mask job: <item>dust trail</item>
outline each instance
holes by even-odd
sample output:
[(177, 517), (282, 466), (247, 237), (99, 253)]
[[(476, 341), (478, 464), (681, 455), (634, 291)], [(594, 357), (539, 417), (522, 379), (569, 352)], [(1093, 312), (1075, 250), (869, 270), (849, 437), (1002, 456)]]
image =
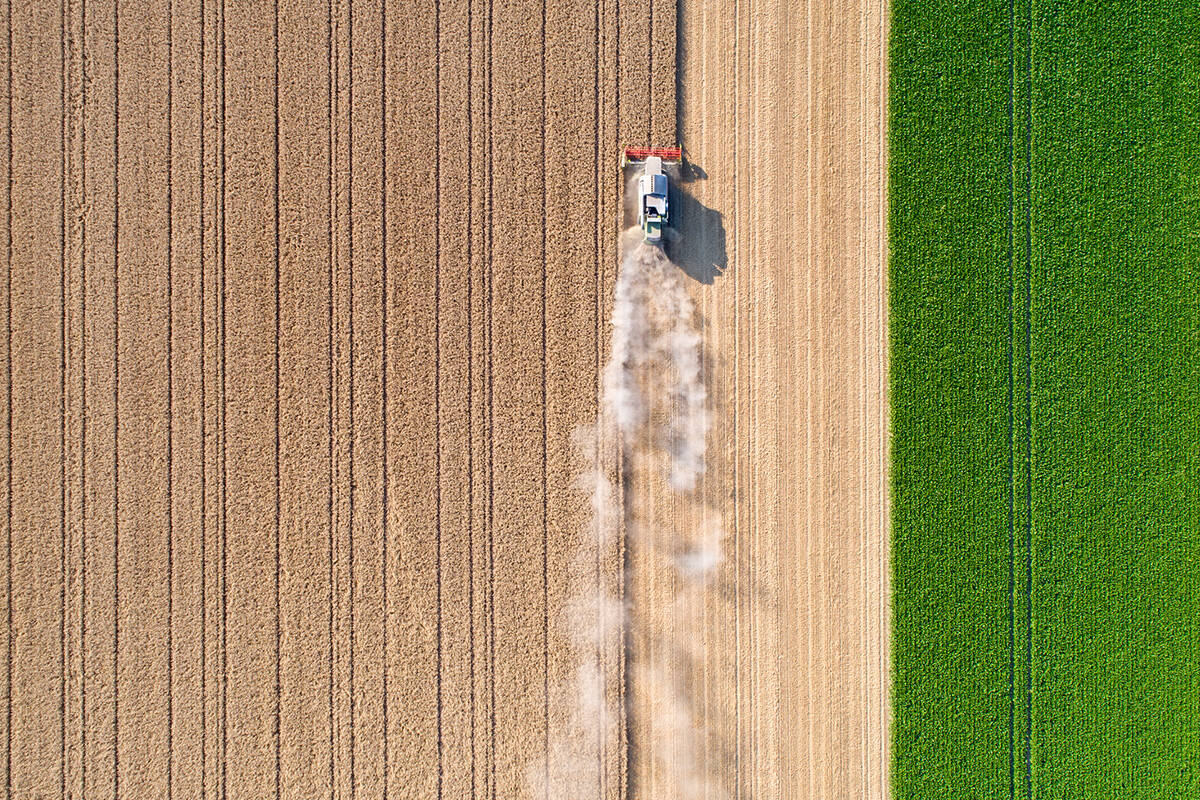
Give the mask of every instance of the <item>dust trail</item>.
[(573, 444), (584, 465), (576, 477), (576, 487), (589, 498), (591, 513), (585, 537), (570, 569), (569, 579), (572, 592), (559, 620), (573, 648), (575, 669), (570, 680), (553, 687), (549, 705), (567, 717), (556, 724), (547, 759), (528, 765), (527, 776), (531, 798), (555, 798), (559, 800), (596, 800), (610, 796), (619, 783), (619, 776), (606, 774), (604, 753), (617, 753), (621, 745), (621, 688), (620, 655), (628, 613), (617, 593), (603, 589), (599, 565), (619, 559), (620, 499), (617, 484), (609, 474), (607, 456), (615, 451), (615, 426), (602, 408), (599, 423), (576, 430)]
[(661, 248), (637, 241), (637, 228), (624, 234), (624, 256), (615, 291), (611, 358), (604, 371), (604, 399), (626, 443), (638, 444), (649, 414), (655, 410), (668, 412), (665, 429), (649, 432), (670, 456), (669, 482), (675, 491), (691, 491), (704, 471), (706, 442), (709, 425), (706, 390), (702, 380), (700, 354), (701, 337), (694, 324), (694, 306), (685, 286), (682, 271), (671, 262)]
[[(703, 753), (704, 732), (697, 727), (687, 681), (680, 678), (679, 661), (686, 672), (697, 659), (687, 654), (699, 638), (678, 623), (686, 616), (679, 609), (699, 595), (714, 569), (723, 562), (720, 520), (694, 530), (645, 531), (623, 517), (631, 498), (621, 496), (617, 483), (634, 462), (659, 465), (660, 478), (673, 496), (691, 496), (704, 475), (706, 444), (710, 421), (694, 307), (682, 272), (659, 247), (642, 243), (637, 227), (622, 235), (622, 259), (614, 294), (610, 356), (603, 372), (598, 421), (575, 431), (574, 443), (581, 462), (576, 484), (591, 506), (587, 529), (570, 576), (572, 596), (560, 619), (574, 650), (576, 669), (571, 680), (555, 688), (550, 703), (565, 714), (550, 742), (549, 764), (531, 764), (527, 773), (531, 797), (583, 800), (615, 796), (617, 776), (605, 776), (603, 753), (614, 753), (624, 746), (620, 725), (626, 692), (636, 690), (649, 718), (638, 723), (649, 734), (636, 741), (638, 763), (653, 764), (654, 779), (632, 788), (631, 798), (726, 798), (718, 781), (707, 773)], [(675, 598), (663, 608), (633, 611), (614, 590), (602, 589), (597, 563), (620, 563), (621, 524), (627, 523), (627, 546), (653, 552), (677, 576)], [(630, 629), (635, 624), (646, 629), (638, 634), (664, 638), (660, 651), (674, 654), (674, 658), (625, 651)], [(683, 634), (683, 642), (666, 641), (672, 628)]]

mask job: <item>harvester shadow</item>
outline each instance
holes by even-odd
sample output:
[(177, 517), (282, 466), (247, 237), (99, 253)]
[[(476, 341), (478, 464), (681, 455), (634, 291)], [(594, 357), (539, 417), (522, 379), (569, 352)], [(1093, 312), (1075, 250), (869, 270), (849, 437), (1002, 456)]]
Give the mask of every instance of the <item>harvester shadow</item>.
[[(728, 257), (726, 247), (726, 234), (722, 213), (706, 206), (691, 194), (681, 188), (672, 187), (671, 205), (674, 226), (678, 232), (666, 242), (667, 256), (691, 278), (706, 285), (711, 285), (728, 268)], [(706, 173), (696, 165), (684, 162), (693, 180), (707, 178)]]
[[(722, 215), (714, 209), (705, 206), (693, 196), (673, 185), (675, 196), (670, 200), (678, 211), (674, 225), (680, 234), (676, 241), (668, 243), (667, 252), (671, 259), (696, 281), (710, 286), (727, 269), (726, 234)], [(692, 34), (683, 32), (690, 27), (685, 7), (690, 0), (679, 0), (676, 5), (677, 46), (676, 51), (676, 101), (675, 140), (684, 146), (685, 156), (677, 177), (680, 186), (707, 179), (709, 175), (703, 168), (686, 157), (686, 148), (688, 133), (685, 129), (685, 110), (692, 101), (688, 83), (684, 79)]]

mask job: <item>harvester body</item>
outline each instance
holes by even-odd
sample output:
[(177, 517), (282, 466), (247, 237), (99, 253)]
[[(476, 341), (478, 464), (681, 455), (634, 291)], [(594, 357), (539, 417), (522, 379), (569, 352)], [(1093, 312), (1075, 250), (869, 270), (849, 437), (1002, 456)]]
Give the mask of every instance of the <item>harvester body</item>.
[(668, 180), (663, 171), (661, 157), (651, 156), (645, 162), (642, 175), (638, 178), (639, 224), (643, 232), (644, 239), (649, 242), (657, 242), (661, 240), (663, 227), (668, 221)]
[(638, 223), (646, 242), (657, 243), (661, 241), (664, 229), (669, 223), (669, 180), (663, 164), (678, 163), (681, 155), (679, 148), (625, 148), (621, 166), (640, 166), (642, 172), (637, 178), (637, 193)]

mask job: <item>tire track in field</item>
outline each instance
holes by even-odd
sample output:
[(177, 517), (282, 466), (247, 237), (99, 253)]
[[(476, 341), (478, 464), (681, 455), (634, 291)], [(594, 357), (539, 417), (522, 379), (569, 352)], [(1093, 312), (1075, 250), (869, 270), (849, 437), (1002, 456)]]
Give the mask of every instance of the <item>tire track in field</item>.
[(1025, 249), (1025, 344), (1026, 490), (1025, 524), (1026, 528), (1026, 597), (1027, 611), (1026, 648), (1029, 665), (1026, 679), (1027, 707), (1027, 738), (1025, 754), (1026, 766), (1027, 798), (1032, 798), (1035, 792), (1033, 755), (1034, 715), (1033, 675), (1035, 667), (1034, 644), (1034, 553), (1032, 503), (1033, 486), (1032, 419), (1032, 192), (1033, 176), (1032, 145), (1032, 41), (1033, 9), (1031, 0), (1025, 21), (1026, 47), (1025, 81), (1026, 118), (1025, 143), (1026, 181), (1024, 245)]
[[(1032, 506), (1033, 480), (1032, 421), (1032, 191), (1033, 173), (1032, 150), (1032, 3), (1021, 9), (1015, 0), (1009, 3), (1009, 35), (1010, 79), (1008, 105), (1009, 125), (1009, 325), (1008, 340), (1009, 382), (1008, 393), (1009, 481), (1009, 775), (1010, 797), (1017, 796), (1020, 782), (1028, 799), (1034, 794), (1034, 607), (1034, 552)], [(1024, 716), (1019, 743), (1016, 720), (1018, 714)], [(1018, 782), (1017, 767), (1019, 758), (1023, 774)], [(1018, 596), (1024, 608), (1018, 608)]]
[(1009, 203), (1008, 234), (1009, 255), (1008, 276), (1009, 313), (1007, 350), (1008, 368), (1008, 472), (1009, 476), (1008, 499), (1008, 577), (1009, 649), (1008, 746), (1009, 798), (1013, 800), (1016, 790), (1015, 776), (1016, 658), (1016, 618), (1015, 595), (1016, 544), (1015, 493), (1016, 478), (1015, 449), (1015, 355), (1014, 351), (1015, 327), (1015, 184), (1015, 120), (1016, 88), (1014, 36), (1015, 32), (1015, 11), (1014, 0), (1009, 1), (1009, 39), (1008, 46), (1010, 58), (1008, 111)]

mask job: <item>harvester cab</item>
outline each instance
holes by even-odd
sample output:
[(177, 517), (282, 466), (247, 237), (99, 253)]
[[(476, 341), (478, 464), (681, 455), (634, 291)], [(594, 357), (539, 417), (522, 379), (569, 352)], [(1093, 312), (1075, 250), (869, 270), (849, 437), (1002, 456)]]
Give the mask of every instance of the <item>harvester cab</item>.
[(641, 171), (637, 178), (637, 194), (638, 224), (642, 231), (644, 240), (649, 243), (661, 242), (664, 227), (669, 224), (669, 181), (663, 165), (679, 164), (682, 152), (677, 148), (625, 148), (621, 165), (639, 167)]

